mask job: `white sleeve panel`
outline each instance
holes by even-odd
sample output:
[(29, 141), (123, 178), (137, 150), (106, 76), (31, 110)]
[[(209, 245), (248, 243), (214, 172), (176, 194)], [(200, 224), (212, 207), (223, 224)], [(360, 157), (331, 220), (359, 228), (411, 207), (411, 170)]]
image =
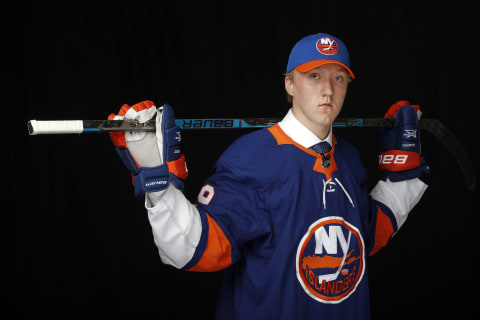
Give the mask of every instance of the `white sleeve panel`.
[(398, 230), (403, 225), (407, 218), (409, 213), (420, 200), (428, 186), (418, 178), (409, 180), (396, 182), (391, 182), (390, 180), (384, 181), (380, 180), (372, 190), (370, 194), (372, 198), (386, 205), (393, 213), (397, 222)]
[(169, 264), (177, 268), (181, 268), (187, 264), (193, 256), (200, 240), (202, 229), (201, 219), (198, 210), (180, 191), (170, 184), (166, 190), (146, 194), (145, 206), (148, 212), (148, 216), (152, 229), (155, 243), (159, 251), (161, 259), (165, 264)]

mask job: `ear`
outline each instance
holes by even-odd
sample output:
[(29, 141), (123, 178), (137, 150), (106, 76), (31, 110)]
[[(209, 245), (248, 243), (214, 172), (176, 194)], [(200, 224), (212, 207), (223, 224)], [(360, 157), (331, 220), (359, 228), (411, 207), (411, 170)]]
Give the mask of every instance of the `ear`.
[(285, 81), (285, 89), (287, 93), (291, 96), (294, 96), (294, 77), (292, 76), (285, 76), (284, 83)]

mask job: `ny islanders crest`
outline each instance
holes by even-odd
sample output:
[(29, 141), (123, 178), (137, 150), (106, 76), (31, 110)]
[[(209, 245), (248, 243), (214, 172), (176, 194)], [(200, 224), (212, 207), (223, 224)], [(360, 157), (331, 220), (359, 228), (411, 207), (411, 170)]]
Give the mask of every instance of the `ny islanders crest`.
[(298, 280), (305, 291), (311, 298), (323, 303), (340, 303), (349, 297), (356, 289), (364, 274), (365, 268), (365, 255), (364, 242), (358, 229), (340, 217), (326, 217), (314, 222), (303, 237), (297, 249), (296, 262), (296, 271)]

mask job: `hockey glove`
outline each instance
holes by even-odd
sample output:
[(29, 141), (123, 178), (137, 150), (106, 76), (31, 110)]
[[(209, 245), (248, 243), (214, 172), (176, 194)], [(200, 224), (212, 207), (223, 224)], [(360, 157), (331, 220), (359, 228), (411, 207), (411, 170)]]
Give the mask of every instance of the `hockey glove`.
[(420, 106), (416, 105), (412, 105), (407, 101), (399, 101), (391, 106), (385, 115), (385, 118), (395, 118), (394, 128), (380, 128), (381, 140), (381, 152), (379, 158), (379, 168), (384, 174), (384, 179), (388, 179), (393, 182), (412, 179), (421, 176), (422, 172), (429, 173), (429, 168), (421, 155), (419, 120), (421, 115)]
[(142, 123), (156, 117), (156, 132), (111, 132), (110, 136), (118, 154), (127, 168), (131, 171), (135, 190), (135, 196), (139, 199), (143, 198), (146, 192), (154, 192), (164, 190), (171, 181), (177, 189), (183, 190), (183, 180), (188, 176), (184, 156), (180, 152), (180, 144), (181, 138), (179, 129), (175, 124), (173, 109), (167, 104), (157, 109), (152, 101), (144, 101), (132, 106), (124, 104), (118, 114), (109, 114), (108, 120), (134, 119)]

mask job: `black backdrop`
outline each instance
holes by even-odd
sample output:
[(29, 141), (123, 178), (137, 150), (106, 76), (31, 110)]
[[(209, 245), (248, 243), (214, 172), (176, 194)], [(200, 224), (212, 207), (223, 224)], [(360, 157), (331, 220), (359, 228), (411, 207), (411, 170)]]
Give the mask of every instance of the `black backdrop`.
[[(180, 272), (162, 264), (155, 248), (143, 204), (134, 199), (129, 174), (117, 157), (107, 135), (27, 136), (27, 120), (84, 119), (102, 119), (125, 103), (131, 104), (147, 99), (174, 106), (177, 117), (282, 117), (288, 109), (283, 87), (283, 74), (290, 49), (301, 36), (317, 32), (327, 32), (339, 36), (350, 48), (352, 67), (358, 78), (351, 84), (341, 116), (379, 117), (395, 100), (406, 99), (421, 105), (425, 117), (440, 119), (455, 132), (473, 159), (478, 136), (475, 129), (474, 80), (477, 57), (474, 8), (461, 2), (419, 1), (384, 2), (350, 1), (240, 1), (236, 2), (120, 1), (111, 2), (83, 1), (77, 3), (9, 1), (1, 4), (1, 53), (3, 147), (7, 174), (1, 218), (1, 313), (13, 318), (36, 314), (83, 316), (88, 313), (153, 315), (157, 318), (185, 319), (197, 316), (213, 318), (220, 274)], [(469, 192), (457, 164), (442, 144), (427, 133), (422, 138), (424, 155), (433, 169), (429, 189), (406, 223), (387, 248), (369, 259), (373, 319), (398, 319), (416, 315), (435, 315), (445, 319), (453, 315), (472, 314), (477, 285), (478, 244), (474, 193)], [(192, 201), (223, 149), (244, 132), (239, 131), (185, 132), (183, 146), (190, 172), (185, 192)], [(359, 148), (373, 187), (377, 179), (378, 134), (376, 129), (338, 129), (337, 134), (344, 136)]]

